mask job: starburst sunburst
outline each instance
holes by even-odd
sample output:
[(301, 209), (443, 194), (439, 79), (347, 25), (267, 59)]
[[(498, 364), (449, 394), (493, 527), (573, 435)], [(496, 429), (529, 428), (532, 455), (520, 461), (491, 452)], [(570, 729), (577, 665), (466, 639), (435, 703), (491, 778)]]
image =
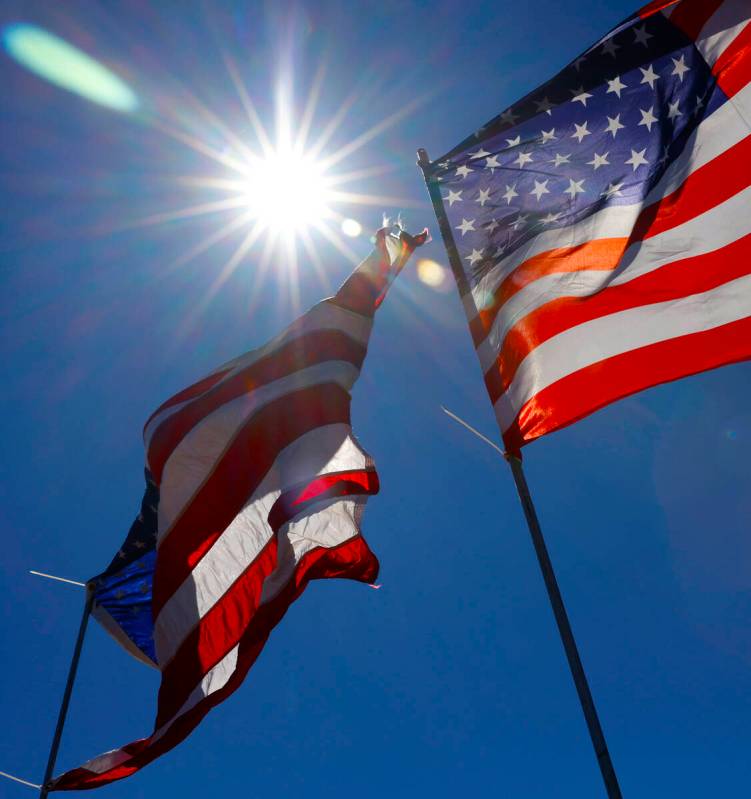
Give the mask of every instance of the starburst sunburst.
[(331, 184), (332, 180), (322, 164), (310, 156), (288, 147), (275, 150), (261, 158), (254, 159), (249, 168), (244, 194), (251, 214), (264, 228), (280, 234), (293, 235), (331, 219), (333, 215), (330, 205), (334, 200)]
[[(426, 98), (416, 98), (335, 148), (330, 148), (355, 102), (351, 96), (316, 130), (316, 107), (323, 87), (325, 70), (321, 68), (314, 78), (302, 113), (296, 115), (289, 81), (276, 95), (275, 132), (270, 134), (239, 75), (238, 65), (225, 53), (224, 60), (254, 135), (251, 143), (186, 89), (185, 93), (195, 113), (189, 131), (184, 123), (186, 115), (182, 112), (179, 124), (163, 117), (150, 120), (154, 127), (214, 163), (214, 172), (195, 176), (183, 176), (178, 180), (192, 191), (207, 193), (203, 201), (175, 210), (167, 209), (135, 224), (155, 225), (174, 219), (213, 215), (219, 218), (216, 228), (184, 252), (175, 265), (182, 265), (233, 236), (239, 240), (227, 261), (218, 265), (212, 287), (192, 314), (196, 319), (217, 291), (240, 265), (248, 262), (251, 251), (258, 253), (252, 258), (254, 291), (259, 290), (271, 265), (285, 276), (291, 301), (296, 304), (298, 257), (300, 247), (324, 287), (330, 288), (318, 250), (321, 243), (334, 246), (348, 261), (357, 262), (361, 254), (355, 253), (347, 242), (374, 230), (355, 218), (358, 206), (395, 210), (416, 205), (405, 198), (350, 190), (393, 169), (392, 165), (376, 165), (347, 170), (340, 169), (354, 153), (418, 107)], [(201, 121), (209, 126), (211, 135), (201, 136)], [(223, 140), (223, 146), (216, 146), (217, 132)], [(236, 126), (245, 125), (247, 120), (236, 120)]]

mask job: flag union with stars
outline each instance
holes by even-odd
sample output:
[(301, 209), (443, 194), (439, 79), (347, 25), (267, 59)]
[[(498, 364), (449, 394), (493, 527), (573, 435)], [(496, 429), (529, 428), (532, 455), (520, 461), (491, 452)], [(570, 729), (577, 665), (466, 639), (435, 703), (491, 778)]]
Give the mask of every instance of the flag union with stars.
[(139, 513), (133, 523), (123, 544), (106, 570), (93, 580), (95, 602), (94, 614), (109, 631), (114, 623), (133, 645), (131, 649), (137, 656), (153, 665), (157, 662), (152, 633), (153, 629), (151, 596), (156, 554), (157, 526), (157, 510), (159, 502), (159, 491), (147, 469), (145, 475), (146, 487)]
[(543, 86), (498, 116), (462, 144), (432, 164), (429, 178), (438, 182), (458, 253), (471, 286), (489, 269), (543, 231), (560, 229), (562, 246), (566, 246), (565, 228), (610, 205), (641, 203), (701, 120), (726, 100), (695, 44), (658, 13), (648, 19), (620, 26)]

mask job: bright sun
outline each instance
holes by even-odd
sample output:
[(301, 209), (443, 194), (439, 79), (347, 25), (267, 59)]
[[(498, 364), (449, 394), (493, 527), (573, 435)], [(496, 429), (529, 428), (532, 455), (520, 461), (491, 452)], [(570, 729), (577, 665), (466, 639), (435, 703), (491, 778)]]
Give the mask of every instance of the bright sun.
[(275, 233), (302, 233), (312, 226), (318, 226), (333, 216), (330, 206), (334, 198), (331, 188), (331, 180), (326, 175), (324, 165), (290, 147), (289, 149), (272, 151), (263, 158), (254, 159), (249, 169), (245, 190), (248, 208), (252, 218), (260, 223), (263, 228)]
[(273, 131), (266, 128), (231, 57), (224, 53), (224, 62), (246, 116), (227, 122), (193, 95), (189, 95), (191, 114), (178, 107), (179, 114), (152, 119), (152, 124), (165, 134), (213, 162), (212, 168), (197, 175), (179, 175), (177, 181), (199, 195), (195, 204), (154, 214), (135, 223), (142, 225), (159, 225), (172, 220), (209, 216), (216, 218), (216, 225), (178, 257), (169, 268), (179, 267), (230, 240), (229, 254), (212, 267), (215, 275), (201, 302), (186, 322), (186, 329), (195, 324), (216, 293), (240, 266), (249, 268), (253, 298), (259, 295), (268, 274), (275, 274), (293, 306), (299, 304), (299, 255), (317, 276), (324, 291), (332, 288), (327, 266), (319, 251), (321, 245), (335, 248), (351, 263), (360, 261), (363, 247), (351, 247), (359, 237), (369, 237), (377, 224), (373, 217), (385, 211), (394, 213), (417, 204), (409, 199), (369, 192), (367, 182), (393, 170), (393, 164), (362, 165), (350, 170), (342, 168), (357, 151), (416, 109), (426, 98), (417, 97), (350, 138), (342, 138), (342, 126), (357, 97), (348, 98), (325, 120), (316, 121), (317, 104), (326, 86), (326, 70), (322, 66), (312, 79), (306, 100), (299, 108), (293, 100), (291, 77), (282, 69), (276, 97)]

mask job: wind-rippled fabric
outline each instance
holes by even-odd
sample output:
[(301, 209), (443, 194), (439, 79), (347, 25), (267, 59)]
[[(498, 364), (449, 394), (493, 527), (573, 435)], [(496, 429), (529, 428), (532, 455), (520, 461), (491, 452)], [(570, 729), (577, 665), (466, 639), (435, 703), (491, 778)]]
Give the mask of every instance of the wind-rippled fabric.
[(641, 389), (751, 356), (751, 4), (746, 0), (657, 0), (630, 17), (555, 76), (431, 164), (426, 173), (434, 197), (440, 193), (451, 233), (446, 239), (485, 381), (507, 449), (515, 453), (528, 442), (573, 422), (611, 402)]
[(334, 297), (319, 303), (268, 344), (229, 363), (165, 402), (148, 420), (144, 429), (147, 488), (140, 514), (109, 568), (95, 580), (95, 615), (129, 652), (159, 668), (162, 676), (154, 731), (150, 736), (104, 754), (53, 780), (50, 790), (90, 789), (129, 776), (183, 740), (210, 710), (237, 689), (277, 623), (311, 579), (342, 577), (372, 583), (378, 575), (378, 562), (360, 533), (359, 521), (367, 498), (379, 490), (374, 462), (353, 436), (350, 424), (350, 390), (360, 373), (376, 311), (391, 282), (426, 235), (390, 234), (384, 229), (376, 235), (376, 249), (352, 274)]

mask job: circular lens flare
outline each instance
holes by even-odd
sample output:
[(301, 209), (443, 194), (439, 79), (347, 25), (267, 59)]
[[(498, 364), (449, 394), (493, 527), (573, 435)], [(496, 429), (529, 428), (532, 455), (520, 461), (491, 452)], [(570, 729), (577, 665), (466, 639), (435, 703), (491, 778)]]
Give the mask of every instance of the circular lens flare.
[(448, 280), (447, 270), (437, 262), (430, 259), (420, 259), (417, 264), (416, 268), (418, 277), (423, 283), (432, 288), (441, 288)]
[(342, 221), (341, 225), (341, 229), (344, 234), (350, 237), (355, 238), (361, 234), (362, 230), (361, 224), (355, 220), (347, 218)]
[(245, 194), (251, 214), (266, 228), (279, 232), (290, 232), (303, 231), (331, 216), (329, 205), (331, 195), (323, 168), (313, 160), (292, 151), (277, 151), (251, 164), (248, 170)]

